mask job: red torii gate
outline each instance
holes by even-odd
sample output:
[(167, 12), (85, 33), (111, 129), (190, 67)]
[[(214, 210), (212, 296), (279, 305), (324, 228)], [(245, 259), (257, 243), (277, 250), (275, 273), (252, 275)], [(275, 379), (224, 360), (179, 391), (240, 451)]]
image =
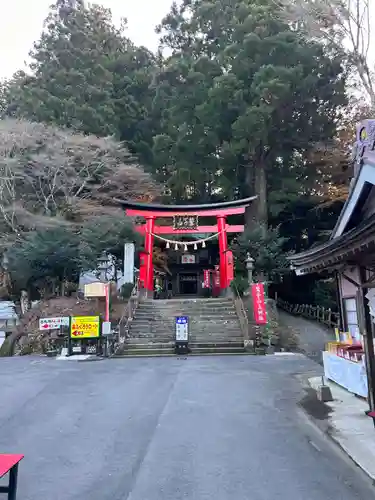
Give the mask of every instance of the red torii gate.
[[(246, 209), (256, 196), (245, 199), (206, 205), (169, 205), (147, 204), (127, 201), (117, 200), (125, 210), (127, 216), (134, 217), (145, 217), (146, 224), (137, 226), (137, 232), (145, 235), (145, 250), (140, 267), (140, 274), (143, 285), (149, 294), (153, 293), (154, 283), (154, 274), (152, 256), (155, 235), (212, 233), (217, 234), (219, 242), (220, 267), (220, 288), (223, 293), (230, 285), (231, 278), (228, 274), (228, 250), (227, 233), (240, 233), (244, 231), (244, 225), (229, 225), (226, 220), (228, 216), (233, 215), (244, 214)], [(155, 226), (156, 219), (162, 217), (193, 217), (205, 216), (216, 216), (217, 224), (204, 226), (197, 225), (193, 228), (177, 229), (171, 226)]]

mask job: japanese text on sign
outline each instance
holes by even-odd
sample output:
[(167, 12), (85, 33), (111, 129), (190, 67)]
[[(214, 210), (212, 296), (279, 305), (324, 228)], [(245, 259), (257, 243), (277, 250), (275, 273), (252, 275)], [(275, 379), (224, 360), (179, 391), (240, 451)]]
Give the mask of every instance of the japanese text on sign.
[(184, 316), (180, 317), (176, 317), (176, 341), (183, 341), (187, 342), (188, 340), (188, 317)]
[(39, 330), (51, 330), (60, 329), (60, 327), (65, 326), (69, 326), (69, 317), (55, 317), (51, 318), (43, 318), (39, 319)]
[(88, 338), (98, 338), (100, 335), (100, 320), (99, 316), (82, 316), (80, 317), (71, 317), (71, 323), (70, 334), (71, 338), (79, 339)]
[(204, 270), (204, 274), (203, 287), (207, 289), (210, 288), (210, 270)]
[(264, 285), (261, 283), (256, 283), (252, 285), (252, 295), (253, 301), (254, 317), (256, 324), (267, 324), (267, 316), (265, 300), (264, 289)]
[(189, 230), (193, 229), (193, 230), (197, 229), (198, 225), (198, 217), (197, 215), (193, 215), (187, 216), (176, 215), (173, 219), (173, 229), (176, 230)]

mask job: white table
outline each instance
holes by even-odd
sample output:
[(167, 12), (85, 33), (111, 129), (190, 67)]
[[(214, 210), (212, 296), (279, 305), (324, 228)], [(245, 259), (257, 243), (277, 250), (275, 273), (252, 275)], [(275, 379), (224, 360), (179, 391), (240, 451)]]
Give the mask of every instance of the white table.
[(368, 391), (366, 371), (364, 360), (357, 363), (344, 358), (339, 357), (331, 352), (323, 351), (323, 357), (324, 373), (326, 378), (334, 382), (348, 390), (351, 393), (364, 397), (368, 397)]

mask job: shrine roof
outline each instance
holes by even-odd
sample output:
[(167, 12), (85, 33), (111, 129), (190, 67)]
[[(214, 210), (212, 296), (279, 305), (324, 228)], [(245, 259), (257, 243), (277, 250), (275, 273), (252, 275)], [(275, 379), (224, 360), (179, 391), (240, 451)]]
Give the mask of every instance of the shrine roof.
[(186, 205), (171, 205), (155, 204), (141, 203), (128, 200), (123, 200), (115, 199), (114, 201), (120, 204), (126, 211), (128, 215), (135, 216), (149, 216), (159, 217), (166, 216), (194, 214), (203, 216), (220, 215), (231, 215), (244, 213), (247, 206), (257, 198), (257, 195), (239, 200), (227, 201), (218, 203)]
[(357, 159), (355, 166), (356, 171), (350, 187), (349, 195), (328, 241), (288, 258), (295, 272), (300, 275), (315, 272), (319, 272), (329, 269), (337, 269), (348, 263), (364, 265), (375, 262), (375, 139), (375, 124), (372, 119), (369, 140), (358, 144), (356, 149)]
[(363, 265), (368, 264), (373, 264), (375, 260), (375, 214), (369, 218), (363, 221), (360, 225), (341, 235), (320, 245), (315, 246), (304, 252), (288, 257), (297, 275), (300, 275), (341, 268), (344, 262), (353, 264), (360, 263)]

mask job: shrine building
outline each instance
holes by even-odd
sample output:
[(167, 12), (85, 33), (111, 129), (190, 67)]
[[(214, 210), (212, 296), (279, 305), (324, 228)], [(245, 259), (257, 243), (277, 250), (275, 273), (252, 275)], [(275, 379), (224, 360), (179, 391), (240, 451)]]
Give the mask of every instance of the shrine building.
[(125, 210), (126, 215), (136, 219), (136, 229), (144, 238), (144, 247), (138, 256), (139, 266), (139, 276), (141, 287), (145, 289), (147, 296), (152, 297), (155, 290), (155, 269), (153, 258), (155, 245), (161, 247), (168, 258), (167, 272), (160, 281), (162, 294), (172, 296), (206, 296), (209, 290), (212, 296), (227, 295), (234, 277), (234, 258), (228, 244), (228, 235), (234, 236), (244, 232), (243, 217), (246, 209), (257, 196), (253, 196), (245, 199), (206, 205), (170, 205), (148, 204), (117, 200)]

